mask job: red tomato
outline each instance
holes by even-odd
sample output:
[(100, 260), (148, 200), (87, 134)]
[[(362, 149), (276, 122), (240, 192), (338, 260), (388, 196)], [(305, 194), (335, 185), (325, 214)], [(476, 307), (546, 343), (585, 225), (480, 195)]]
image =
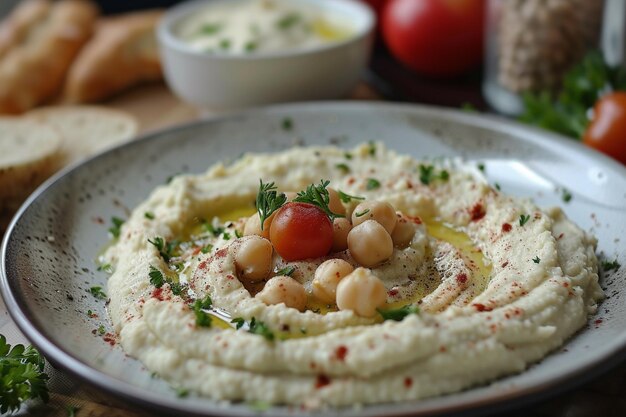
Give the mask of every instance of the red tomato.
[(626, 92), (614, 92), (603, 97), (595, 104), (593, 118), (584, 135), (583, 140), (585, 144), (610, 156), (626, 165)]
[(444, 77), (460, 75), (478, 65), (482, 61), (484, 19), (485, 7), (484, 0), (389, 0), (383, 11), (382, 20), (383, 37), (388, 47), (396, 58), (411, 69), (429, 76)]
[(311, 204), (296, 202), (289, 202), (280, 209), (275, 215), (270, 228), (270, 240), (278, 254), (287, 261), (293, 261), (324, 256), (328, 254), (333, 242), (333, 226), (327, 215), (319, 208)]

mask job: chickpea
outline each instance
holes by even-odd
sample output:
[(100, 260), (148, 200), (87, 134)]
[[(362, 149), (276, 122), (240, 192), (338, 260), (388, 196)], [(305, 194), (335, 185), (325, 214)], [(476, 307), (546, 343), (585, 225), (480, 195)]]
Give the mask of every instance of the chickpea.
[(265, 279), (270, 273), (272, 265), (272, 259), (273, 247), (269, 240), (256, 235), (251, 235), (243, 239), (235, 254), (235, 264), (238, 272), (239, 278), (242, 282), (251, 282)]
[(394, 207), (390, 203), (375, 201), (366, 201), (357, 205), (352, 214), (352, 223), (354, 227), (368, 220), (374, 220), (382, 225), (390, 235), (396, 225), (397, 219)]
[(307, 296), (306, 291), (303, 285), (291, 277), (282, 275), (271, 278), (265, 285), (262, 291), (256, 294), (255, 298), (257, 298), (264, 303), (268, 305), (274, 305), (284, 303), (287, 307), (294, 308), (300, 311), (305, 309), (307, 302)]
[(254, 214), (247, 219), (245, 224), (243, 234), (244, 236), (257, 235), (269, 240), (270, 234), (270, 228), (275, 212), (264, 221), (263, 226), (263, 230), (261, 230), (260, 225), (260, 218), (258, 213)]
[(387, 297), (387, 291), (382, 281), (373, 274), (371, 270), (364, 268), (358, 268), (342, 279), (339, 283), (336, 290), (336, 303), (340, 310), (351, 310), (360, 317), (374, 317), (377, 313), (376, 309), (381, 307), (386, 303)]
[(312, 284), (312, 291), (314, 296), (320, 300), (327, 303), (335, 303), (336, 295), (336, 289), (338, 284), (344, 277), (353, 272), (354, 268), (346, 261), (342, 259), (329, 259), (321, 264), (316, 270)]
[(346, 209), (342, 203), (339, 196), (338, 192), (334, 189), (329, 187), (327, 190), (329, 194), (329, 208), (333, 213), (342, 215), (346, 215)]
[(352, 228), (352, 226), (349, 220), (345, 218), (336, 218), (333, 222), (333, 243), (331, 248), (331, 252), (338, 252), (346, 250), (348, 247), (347, 238), (348, 234)]
[(417, 230), (417, 224), (408, 217), (400, 212), (397, 212), (397, 216), (398, 220), (396, 226), (391, 234), (392, 241), (396, 247), (403, 248), (407, 247), (410, 243)]
[(361, 265), (367, 267), (373, 267), (390, 258), (393, 253), (393, 243), (391, 237), (384, 227), (374, 220), (366, 220), (366, 221), (352, 228), (348, 235), (348, 248), (353, 258)]

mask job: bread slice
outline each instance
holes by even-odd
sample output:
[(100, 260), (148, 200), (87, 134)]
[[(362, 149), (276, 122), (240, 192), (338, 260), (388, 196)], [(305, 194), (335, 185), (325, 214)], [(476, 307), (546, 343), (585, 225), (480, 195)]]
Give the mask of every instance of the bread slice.
[(0, 208), (4, 211), (14, 211), (29, 194), (40, 184), (59, 168), (60, 159), (59, 154), (61, 142), (59, 134), (48, 125), (37, 121), (18, 118), (5, 117), (0, 119)]
[(103, 100), (133, 85), (148, 81), (162, 80), (162, 71), (155, 34), (155, 28), (163, 13), (159, 9), (126, 14), (118, 17), (105, 18), (99, 21), (94, 36), (82, 50), (70, 69), (64, 89), (64, 101), (71, 103), (85, 103)]
[(27, 113), (27, 118), (40, 122), (48, 123), (58, 131), (62, 139), (61, 151), (63, 164), (68, 164), (92, 155), (106, 149), (130, 140), (136, 136), (139, 127), (136, 119), (124, 112), (98, 106), (56, 106), (37, 109)]
[(4, 57), (10, 49), (16, 45), (23, 43), (28, 35), (34, 28), (45, 20), (49, 12), (51, 5), (50, 0), (24, 0), (20, 2), (6, 19), (0, 23), (0, 60)]

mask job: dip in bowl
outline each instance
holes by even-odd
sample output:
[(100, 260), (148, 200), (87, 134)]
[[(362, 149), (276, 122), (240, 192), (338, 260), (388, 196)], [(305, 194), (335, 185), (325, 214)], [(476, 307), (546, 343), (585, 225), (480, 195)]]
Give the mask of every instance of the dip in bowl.
[(158, 28), (158, 35), (166, 80), (173, 91), (185, 100), (199, 106), (220, 110), (226, 110), (279, 102), (338, 98), (347, 95), (357, 81), (368, 60), (375, 18), (367, 7), (353, 0), (213, 0), (185, 3), (175, 7), (168, 12)]

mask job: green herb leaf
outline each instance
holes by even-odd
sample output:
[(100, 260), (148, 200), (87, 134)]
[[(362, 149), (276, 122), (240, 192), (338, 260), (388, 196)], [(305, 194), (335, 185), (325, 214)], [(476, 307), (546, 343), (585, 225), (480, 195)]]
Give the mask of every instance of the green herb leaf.
[(120, 238), (121, 228), (125, 221), (122, 219), (118, 217), (112, 217), (111, 220), (112, 224), (113, 224), (108, 230), (114, 238)]
[(220, 24), (216, 23), (206, 23), (201, 27), (199, 32), (203, 35), (207, 35), (209, 36), (217, 34), (221, 29), (222, 28)]
[(262, 322), (255, 319), (253, 316), (249, 325), (250, 329), (249, 332), (253, 334), (261, 335), (262, 336), (269, 341), (272, 341), (276, 338), (267, 325)]
[(166, 281), (164, 277), (162, 272), (155, 267), (151, 265), (150, 266), (149, 276), (150, 278), (150, 283), (156, 287), (157, 288), (161, 288), (164, 284)]
[(108, 298), (106, 294), (100, 286), (94, 286), (89, 289), (89, 291), (93, 297), (94, 296), (95, 298), (104, 300)]
[(621, 266), (617, 260), (616, 258), (614, 261), (610, 261), (604, 260), (601, 265), (603, 270), (606, 272), (613, 270), (618, 270)]
[(291, 28), (297, 24), (301, 22), (302, 18), (299, 13), (289, 13), (277, 20), (276, 25), (280, 30), (287, 30)]
[(356, 196), (350, 195), (341, 191), (342, 190), (338, 190), (338, 194), (340, 199), (343, 203), (349, 203), (353, 200), (365, 200), (365, 197)]
[(370, 212), (370, 209), (367, 209), (361, 212), (355, 212), (355, 216), (358, 218), (363, 216)]
[(104, 325), (100, 325), (97, 330), (99, 335), (104, 335), (106, 333), (106, 329), (105, 329)]
[(571, 193), (566, 189), (564, 189), (563, 188), (561, 197), (563, 201), (567, 203), (571, 201), (573, 197)]
[(231, 323), (236, 324), (236, 329), (238, 330), (243, 327), (244, 323), (245, 325), (245, 320), (241, 317), (236, 317), (231, 320)]
[(524, 226), (529, 220), (530, 219), (530, 215), (526, 214), (521, 214), (519, 220), (519, 224), (520, 226)]
[(429, 185), (433, 181), (438, 179), (446, 182), (449, 178), (449, 173), (447, 170), (443, 170), (436, 172), (434, 165), (427, 165), (419, 164), (419, 172), (420, 182), (425, 185)]
[(213, 248), (213, 245), (211, 244), (207, 244), (201, 248), (201, 253), (206, 254), (210, 252)]
[(331, 211), (329, 207), (330, 197), (327, 187), (331, 182), (327, 180), (321, 180), (319, 185), (310, 184), (304, 191), (300, 191), (293, 200), (295, 202), (299, 202), (311, 204), (323, 210), (332, 222), (337, 218), (345, 217), (344, 215), (338, 214)]
[(180, 398), (184, 398), (188, 397), (189, 393), (189, 392), (187, 389), (183, 388), (177, 388), (176, 393), (176, 395)]
[(350, 160), (354, 159), (353, 158), (353, 155), (351, 153), (348, 152), (344, 153), (344, 155), (345, 159)]
[(495, 187), (497, 191), (501, 191), (501, 185), (500, 187), (499, 183), (495, 183), (494, 186)]
[(276, 275), (279, 276), (283, 275), (284, 276), (290, 276), (295, 272), (296, 268), (293, 266), (289, 266), (276, 271)]
[(534, 263), (539, 264), (541, 260), (537, 255), (536, 257), (532, 259)]
[(282, 120), (282, 129), (286, 131), (291, 131), (293, 128), (293, 121), (291, 118), (287, 117)]
[(373, 141), (369, 141), (368, 144), (368, 154), (373, 157), (377, 155), (376, 154), (377, 149), (376, 145)]
[(198, 299), (194, 302), (193, 306), (193, 310), (195, 314), (196, 320), (196, 325), (200, 327), (211, 327), (212, 322), (212, 318), (210, 314), (209, 314), (202, 310), (211, 308), (212, 303), (211, 297), (207, 295), (203, 300)]
[(46, 403), (49, 398), (48, 389), (46, 383), (50, 377), (44, 372), (45, 360), (33, 346), (24, 347), (20, 344), (12, 346), (7, 343), (5, 336), (0, 335), (0, 414), (18, 411), (24, 402), (31, 399), (40, 399)]
[(478, 162), (477, 167), (480, 171), (484, 173), (486, 169), (486, 167), (484, 163), (479, 163)]
[(350, 168), (347, 164), (343, 163), (339, 163), (334, 166), (345, 174), (347, 174), (351, 172)]
[(397, 309), (389, 309), (385, 310), (381, 309), (377, 309), (378, 313), (382, 316), (384, 320), (402, 321), (406, 317), (411, 314), (419, 314), (419, 307), (412, 305), (406, 305)]
[(380, 188), (381, 184), (380, 183), (377, 179), (372, 178), (368, 178), (366, 184), (366, 189), (369, 190), (374, 190)]
[(256, 203), (257, 210), (259, 214), (261, 231), (263, 229), (265, 220), (271, 216), (271, 214), (280, 208), (286, 203), (287, 199), (286, 195), (283, 193), (277, 194), (277, 188), (273, 182), (266, 184), (265, 185), (261, 179), (259, 189), (257, 194)]
[(236, 238), (240, 238), (243, 237), (242, 231), (241, 233), (239, 230), (235, 229), (234, 232)]
[(145, 218), (150, 220), (154, 220), (155, 218), (155, 216), (153, 212), (145, 212), (144, 215)]
[(97, 267), (97, 271), (103, 271), (108, 273), (112, 273), (112, 268), (111, 264), (107, 263), (103, 264), (102, 264)]

